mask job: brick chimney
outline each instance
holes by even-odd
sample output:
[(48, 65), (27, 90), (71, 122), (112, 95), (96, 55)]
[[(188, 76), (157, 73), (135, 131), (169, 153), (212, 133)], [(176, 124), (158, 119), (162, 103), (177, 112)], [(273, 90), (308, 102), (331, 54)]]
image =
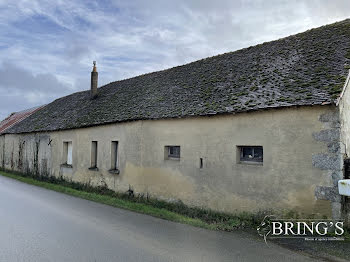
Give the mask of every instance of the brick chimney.
[(91, 86), (90, 95), (91, 99), (93, 99), (97, 97), (98, 93), (97, 87), (98, 85), (98, 74), (96, 66), (96, 61), (93, 61), (93, 69), (91, 73)]

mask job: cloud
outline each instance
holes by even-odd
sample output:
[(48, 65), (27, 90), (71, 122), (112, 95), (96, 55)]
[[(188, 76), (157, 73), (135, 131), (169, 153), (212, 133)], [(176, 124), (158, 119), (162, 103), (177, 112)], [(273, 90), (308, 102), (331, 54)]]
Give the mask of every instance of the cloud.
[(0, 116), (3, 120), (9, 113), (33, 107), (39, 105), (45, 104), (52, 101), (54, 99), (72, 92), (72, 88), (69, 84), (60, 82), (54, 75), (47, 73), (34, 75), (29, 71), (15, 66), (15, 65), (8, 63), (3, 63), (0, 68), (0, 92), (1, 96), (0, 111)]
[(0, 69), (0, 80), (1, 78), (0, 86), (4, 88), (6, 87), (10, 90), (16, 90), (24, 92), (42, 92), (50, 94), (56, 94), (64, 93), (70, 90), (67, 86), (58, 81), (56, 77), (51, 74), (46, 73), (42, 74), (35, 75), (35, 76), (28, 71), (24, 69), (19, 68), (12, 64), (8, 63), (4, 63)]
[(297, 0), (293, 1), (281, 0), (264, 1), (260, 0), (221, 0), (217, 1), (207, 0), (155, 0), (151, 1), (137, 0), (130, 1), (118, 0), (79, 0), (75, 1), (65, 0), (56, 1), (22, 0), (15, 1), (7, 0), (0, 0), (0, 53), (1, 99), (12, 102), (0, 103), (0, 118), (11, 112), (50, 101), (55, 98), (72, 92), (89, 88), (90, 73), (93, 59), (97, 61), (100, 85), (121, 79), (190, 62), (202, 58), (231, 51), (294, 34), (308, 29), (344, 19), (348, 16), (347, 12), (350, 8), (350, 0)]

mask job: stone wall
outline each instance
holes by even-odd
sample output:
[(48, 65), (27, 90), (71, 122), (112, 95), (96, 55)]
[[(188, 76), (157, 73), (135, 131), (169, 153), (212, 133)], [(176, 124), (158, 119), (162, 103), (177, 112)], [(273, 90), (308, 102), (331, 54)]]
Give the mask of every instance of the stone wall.
[[(173, 201), (182, 200), (185, 204), (229, 212), (244, 211), (255, 212), (269, 210), (280, 212), (291, 210), (309, 215), (313, 214), (331, 217), (337, 214), (339, 199), (334, 192), (335, 181), (341, 173), (339, 154), (341, 150), (339, 143), (339, 118), (336, 106), (328, 106), (297, 107), (221, 116), (139, 121), (46, 133), (1, 136), (0, 148), (5, 147), (5, 157), (0, 156), (0, 163), (4, 162), (5, 168), (15, 170), (60, 176), (76, 181), (98, 185), (105, 184), (113, 190), (124, 192), (131, 188), (137, 193), (148, 193), (158, 198)], [(264, 151), (263, 165), (252, 165), (240, 163), (237, 146), (262, 146)], [(111, 141), (119, 141), (119, 174), (111, 172)], [(176, 145), (181, 147), (181, 157), (179, 161), (165, 159), (164, 150), (167, 145)], [(73, 146), (73, 166), (64, 165), (63, 145), (64, 141), (71, 141)], [(90, 170), (92, 141), (98, 141), (98, 150), (97, 169)], [(203, 161), (203, 168), (200, 168), (200, 157)]]
[[(350, 74), (349, 74), (339, 101), (339, 106), (341, 130), (341, 139), (345, 154), (344, 153), (344, 158), (349, 159), (350, 157), (350, 111), (349, 113), (350, 105), (350, 84), (349, 77), (350, 79)], [(350, 198), (348, 197), (343, 196), (342, 199), (344, 216), (347, 220), (347, 222), (350, 227)]]
[(49, 144), (50, 139), (50, 135), (46, 134), (27, 134), (25, 135), (6, 135), (0, 136), (0, 147), (4, 153), (0, 153), (0, 159), (1, 167), (6, 169), (18, 171), (24, 173), (29, 173), (43, 175), (52, 175), (51, 168), (52, 165), (51, 160), (51, 148)]
[(327, 146), (327, 151), (320, 153), (313, 153), (312, 160), (313, 166), (320, 169), (328, 172), (329, 180), (332, 182), (327, 186), (317, 186), (315, 192), (316, 199), (322, 199), (330, 201), (332, 206), (332, 217), (335, 219), (341, 219), (342, 213), (342, 201), (341, 197), (338, 193), (338, 180), (343, 179), (343, 162), (344, 148), (341, 142), (341, 134), (339, 112), (337, 111), (322, 114), (318, 120), (323, 124), (324, 128), (322, 131), (313, 133), (314, 140), (323, 143)]

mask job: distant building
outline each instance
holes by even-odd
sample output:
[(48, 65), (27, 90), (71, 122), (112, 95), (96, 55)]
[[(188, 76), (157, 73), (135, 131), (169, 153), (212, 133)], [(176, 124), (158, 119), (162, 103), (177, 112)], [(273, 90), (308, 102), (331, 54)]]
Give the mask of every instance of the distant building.
[(4, 132), (16, 124), (20, 122), (29, 116), (34, 113), (42, 107), (44, 106), (38, 106), (40, 107), (36, 107), (21, 111), (17, 112), (11, 113), (7, 118), (0, 122), (0, 134)]
[(272, 210), (277, 212), (292, 211), (307, 214), (325, 215), (334, 219), (346, 216), (347, 202), (338, 194), (337, 181), (347, 175), (344, 171), (344, 160), (350, 156), (350, 121), (349, 116), (350, 96), (348, 72), (350, 67), (350, 19), (275, 41), (212, 57), (169, 69), (111, 83), (97, 89), (97, 72), (95, 64), (91, 76), (91, 90), (72, 94), (58, 99), (42, 108), (4, 132), (0, 139), (0, 162), (3, 168), (64, 177), (81, 182), (89, 182), (95, 185), (106, 184), (110, 189), (126, 192), (131, 186), (136, 193), (148, 193), (161, 199), (180, 200), (189, 205), (203, 207), (226, 212)]

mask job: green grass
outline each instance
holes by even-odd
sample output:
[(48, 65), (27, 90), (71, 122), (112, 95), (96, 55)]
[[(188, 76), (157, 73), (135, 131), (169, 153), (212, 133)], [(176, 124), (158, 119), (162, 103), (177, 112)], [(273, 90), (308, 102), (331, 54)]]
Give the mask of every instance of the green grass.
[[(232, 231), (241, 228), (256, 229), (256, 227), (262, 220), (264, 213), (256, 214), (242, 213), (235, 215), (212, 211), (212, 210), (188, 207), (182, 203), (170, 203), (141, 195), (137, 196), (131, 196), (126, 193), (118, 193), (111, 190), (104, 186), (97, 187), (93, 187), (89, 184), (83, 184), (49, 176), (34, 176), (29, 174), (25, 174), (5, 171), (0, 170), (0, 175), (2, 175), (29, 184), (81, 198), (115, 207), (124, 209), (180, 223), (212, 230), (217, 230)], [(344, 247), (347, 247), (350, 234), (347, 230), (344, 236), (347, 241), (340, 243), (342, 245), (337, 245), (330, 249), (320, 247), (324, 252), (334, 256), (345, 257)], [(295, 217), (297, 214), (288, 213), (286, 217)], [(316, 248), (316, 253), (320, 251)], [(310, 243), (303, 242), (305, 245)]]
[[(117, 193), (104, 187), (93, 187), (89, 185), (55, 178), (41, 177), (34, 177), (30, 175), (9, 172), (0, 170), (0, 175), (2, 175), (29, 184), (81, 198), (111, 206), (149, 215), (163, 219), (176, 222), (213, 230), (217, 230), (232, 231), (238, 228), (250, 228), (255, 227), (260, 220), (260, 216), (256, 218), (249, 214), (245, 213), (234, 215), (196, 208), (189, 207), (181, 203), (170, 203), (152, 198), (141, 196), (130, 196), (125, 193)], [(50, 179), (51, 182), (41, 181)]]
[[(258, 212), (253, 214), (245, 212), (234, 214), (230, 214), (197, 207), (190, 207), (181, 202), (174, 202), (170, 203), (165, 201), (154, 198), (147, 194), (138, 194), (134, 193), (131, 187), (124, 193), (116, 192), (108, 188), (106, 184), (102, 182), (102, 186), (93, 186), (87, 182), (85, 184), (73, 181), (69, 181), (61, 177), (50, 176), (46, 175), (42, 176), (30, 174), (25, 174), (13, 171), (0, 169), (0, 175), (15, 179), (22, 182), (73, 196), (124, 209), (176, 222), (213, 230), (232, 231), (243, 228), (255, 230), (266, 214), (271, 214), (272, 211)], [(290, 211), (281, 215), (281, 217), (292, 218), (298, 218), (300, 214)], [(347, 233), (344, 237), (348, 237)]]

